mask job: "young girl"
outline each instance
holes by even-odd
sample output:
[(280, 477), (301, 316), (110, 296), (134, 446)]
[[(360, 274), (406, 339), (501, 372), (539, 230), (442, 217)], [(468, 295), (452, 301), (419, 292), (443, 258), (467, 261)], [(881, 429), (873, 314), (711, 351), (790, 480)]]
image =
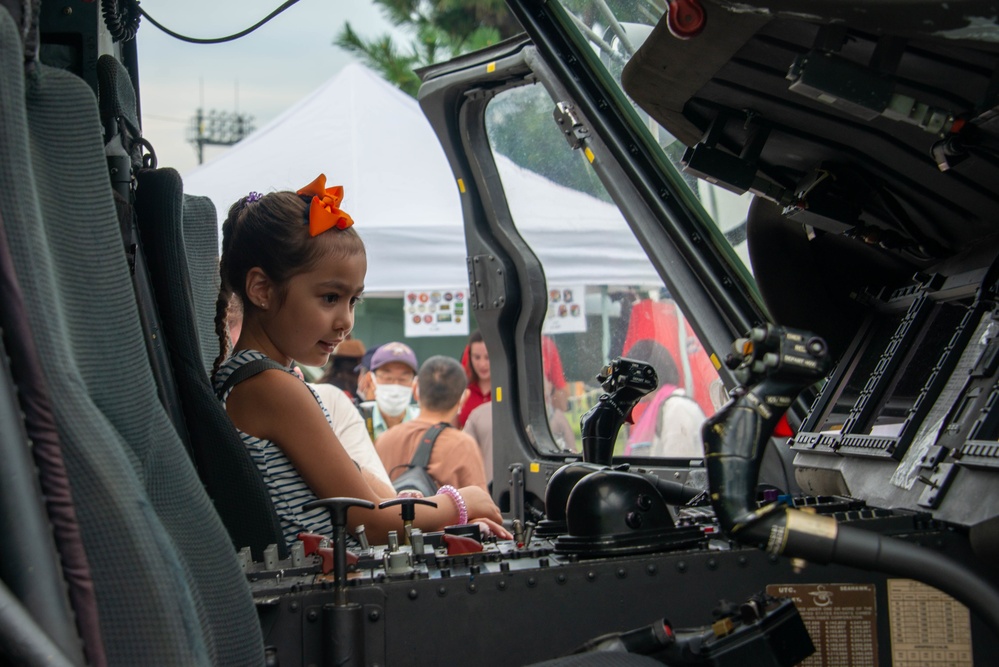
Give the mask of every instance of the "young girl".
[[(352, 497), (379, 503), (392, 492), (381, 486), (377, 494), (333, 434), (325, 408), (312, 390), (290, 370), (294, 363), (321, 367), (354, 326), (354, 308), (363, 291), (366, 268), (365, 248), (349, 216), (338, 208), (343, 194), (342, 186), (326, 189), (324, 174), (298, 192), (253, 193), (233, 204), (224, 223), (220, 266), (221, 284), (215, 324), (222, 348), (214, 370), (216, 389), (242, 364), (266, 357), (288, 368), (266, 370), (231, 387), (222, 397), (227, 413), (239, 431), (265, 481), (289, 545), (301, 531), (332, 533), (326, 509), (302, 510), (302, 506), (315, 498)], [(464, 520), (476, 521), (501, 538), (509, 538), (498, 509), (487, 494), (477, 487), (445, 488), (431, 499), (438, 507), (417, 505), (414, 526), (430, 532)], [(363, 523), (372, 541), (386, 543), (388, 530), (402, 530), (398, 506), (386, 510), (354, 508), (348, 514), (350, 532)], [(225, 327), (228, 302), (233, 293), (241, 301), (244, 313), (241, 333), (232, 355), (227, 358), (229, 340)]]

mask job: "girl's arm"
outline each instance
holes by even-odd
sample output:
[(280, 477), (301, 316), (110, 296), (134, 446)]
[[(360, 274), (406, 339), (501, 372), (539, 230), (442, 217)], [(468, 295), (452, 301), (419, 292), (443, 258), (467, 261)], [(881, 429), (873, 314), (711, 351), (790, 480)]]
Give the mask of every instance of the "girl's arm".
[[(332, 432), (319, 405), (305, 384), (284, 371), (268, 370), (238, 384), (229, 395), (226, 405), (227, 411), (234, 424), (243, 432), (272, 441), (277, 444), (318, 498), (349, 497), (367, 500), (376, 504), (391, 497), (382, 497), (373, 490)], [(385, 544), (389, 530), (403, 530), (399, 507), (392, 507), (385, 510), (353, 508), (348, 514), (348, 529), (353, 532), (359, 524), (364, 524), (371, 541)], [(438, 507), (417, 506), (414, 526), (426, 531), (439, 530), (458, 521), (458, 508), (448, 495), (429, 497)], [(501, 515), (486, 494), (468, 493), (463, 489), (469, 517), (501, 520)]]
[(362, 467), (361, 469), (362, 475), (371, 488), (378, 497), (388, 498), (395, 497), (396, 493), (393, 487), (386, 484), (381, 478), (368, 468)]

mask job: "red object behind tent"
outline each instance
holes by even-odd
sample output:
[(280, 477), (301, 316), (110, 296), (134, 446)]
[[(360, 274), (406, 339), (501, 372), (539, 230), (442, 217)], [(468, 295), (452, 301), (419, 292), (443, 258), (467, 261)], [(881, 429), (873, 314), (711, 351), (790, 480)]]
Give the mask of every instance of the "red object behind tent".
[[(716, 411), (710, 396), (710, 384), (719, 380), (716, 368), (687, 321), (683, 318), (674, 302), (670, 300), (654, 301), (645, 299), (632, 306), (629, 324), (624, 346), (624, 356), (638, 340), (649, 339), (659, 342), (672, 354), (680, 373), (680, 384), (699, 405), (708, 417)], [(686, 378), (680, 350), (680, 319), (683, 319), (685, 346), (684, 353), (688, 360), (691, 379)]]

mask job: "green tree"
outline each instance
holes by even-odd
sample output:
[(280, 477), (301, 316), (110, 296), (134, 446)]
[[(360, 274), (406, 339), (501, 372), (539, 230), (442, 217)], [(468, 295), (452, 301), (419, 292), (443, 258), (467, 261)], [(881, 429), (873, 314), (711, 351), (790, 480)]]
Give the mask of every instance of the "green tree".
[[(408, 44), (400, 45), (388, 34), (366, 40), (347, 22), (333, 42), (350, 52), (397, 87), (415, 98), (421, 83), (414, 70), (492, 45), (523, 31), (503, 0), (374, 0), (388, 20), (413, 37)], [(487, 114), (488, 135), (494, 151), (507, 156), (517, 163), (557, 183), (610, 200), (593, 170), (579, 151), (572, 152), (552, 118), (554, 103), (541, 89), (530, 86), (519, 91), (507, 91), (492, 101)], [(562, 4), (570, 11), (576, 26), (591, 43), (614, 77), (618, 78), (625, 62), (633, 53), (625, 38), (620, 21), (653, 25), (665, 9), (665, 0), (595, 0), (562, 0)]]
[(552, 116), (554, 104), (548, 94), (539, 83), (499, 92), (489, 103), (485, 117), (485, 125), (490, 144), (496, 152), (506, 156), (516, 163), (554, 182), (592, 195), (606, 201), (611, 200), (595, 173), (580, 150), (572, 150)]
[(375, 0), (391, 23), (414, 35), (409, 45), (398, 45), (389, 34), (367, 39), (358, 34), (348, 22), (336, 37), (334, 43), (355, 55), (387, 80), (412, 96), (416, 95), (420, 82), (413, 69), (448, 60), (456, 56), (483, 48), (520, 32), (520, 27), (502, 0)]

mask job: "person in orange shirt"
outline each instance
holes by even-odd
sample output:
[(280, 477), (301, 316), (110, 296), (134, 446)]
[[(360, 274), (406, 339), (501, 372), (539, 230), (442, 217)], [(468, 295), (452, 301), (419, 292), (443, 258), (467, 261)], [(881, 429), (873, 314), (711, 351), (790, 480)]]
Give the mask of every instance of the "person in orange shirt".
[[(377, 439), (374, 447), (393, 481), (406, 471), (425, 433), (436, 424), (444, 423), (450, 425), (467, 397), (465, 372), (459, 362), (452, 358), (443, 356), (433, 356), (425, 361), (417, 375), (415, 393), (420, 412), (413, 419), (390, 428)], [(435, 442), (426, 470), (439, 486), (448, 485), (458, 487), (475, 486), (488, 490), (482, 455), (474, 438), (456, 428), (448, 427), (442, 431)]]

